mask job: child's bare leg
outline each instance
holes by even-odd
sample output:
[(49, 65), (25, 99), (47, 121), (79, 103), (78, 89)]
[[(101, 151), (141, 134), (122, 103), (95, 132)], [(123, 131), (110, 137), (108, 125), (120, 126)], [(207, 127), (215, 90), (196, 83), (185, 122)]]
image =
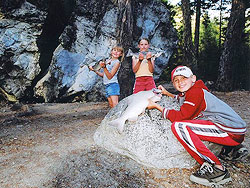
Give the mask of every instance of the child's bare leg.
[(119, 96), (117, 95), (112, 95), (114, 96), (110, 96), (112, 103), (112, 107), (115, 107), (118, 103)]
[(108, 100), (110, 108), (112, 108), (113, 107), (113, 103), (111, 97), (108, 97)]

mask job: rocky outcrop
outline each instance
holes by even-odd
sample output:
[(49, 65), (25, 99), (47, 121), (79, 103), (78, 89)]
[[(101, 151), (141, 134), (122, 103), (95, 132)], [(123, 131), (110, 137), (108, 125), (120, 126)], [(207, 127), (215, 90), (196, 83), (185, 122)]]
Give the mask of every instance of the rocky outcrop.
[(38, 9), (33, 5), (25, 1), (25, 2), (16, 7), (12, 4), (15, 9), (12, 10), (12, 7), (2, 9), (10, 11), (6, 14), (6, 18), (2, 18), (0, 24), (0, 79), (1, 87), (8, 93), (13, 95), (19, 99), (25, 96), (25, 93), (28, 87), (31, 87), (32, 83), (35, 78), (41, 71), (39, 64), (40, 52), (39, 54), (37, 43), (38, 38), (41, 34), (42, 30), (42, 23), (46, 17), (46, 12), (42, 11)]
[[(60, 0), (50, 1), (13, 1), (13, 3), (5, 1), (0, 5), (3, 11), (3, 22), (1, 22), (0, 31), (1, 35), (0, 56), (1, 63), (0, 70), (1, 74), (0, 81), (0, 87), (5, 90), (8, 94), (14, 95), (17, 99), (27, 100), (31, 98), (36, 99), (40, 101), (51, 102), (61, 101), (68, 97), (80, 94), (85, 96), (87, 100), (92, 100), (90, 93), (101, 98), (104, 96), (102, 81), (95, 73), (89, 71), (88, 66), (99, 60), (102, 57), (108, 57), (112, 47), (118, 44), (123, 46), (126, 52), (130, 49), (137, 51), (137, 43), (140, 37), (148, 37), (153, 47), (161, 50), (164, 52), (156, 61), (155, 79), (158, 79), (167, 64), (170, 57), (177, 44), (177, 36), (175, 30), (171, 24), (169, 10), (158, 0), (136, 1), (124, 0), (105, 0), (101, 1), (95, 0), (80, 0), (72, 1), (68, 0), (64, 1)], [(120, 70), (119, 76), (119, 80), (121, 87), (121, 97), (123, 98), (131, 94), (134, 81), (134, 75), (131, 68), (131, 57), (125, 59)]]
[[(176, 168), (192, 168), (196, 162), (185, 150), (181, 144), (176, 139), (171, 130), (171, 121), (164, 119), (162, 119), (161, 114), (158, 110), (152, 110), (148, 111), (144, 114), (140, 115), (136, 122), (128, 122), (125, 124), (125, 128), (122, 134), (118, 132), (117, 128), (110, 125), (111, 121), (119, 117), (127, 106), (128, 97), (119, 102), (119, 104), (108, 113), (94, 134), (94, 139), (97, 145), (101, 146), (110, 151), (125, 155), (144, 165), (155, 168), (163, 169)], [(163, 97), (160, 103), (163, 106), (168, 109), (179, 109), (178, 103), (172, 98)], [(220, 150), (222, 146), (206, 142), (207, 147), (217, 154)]]

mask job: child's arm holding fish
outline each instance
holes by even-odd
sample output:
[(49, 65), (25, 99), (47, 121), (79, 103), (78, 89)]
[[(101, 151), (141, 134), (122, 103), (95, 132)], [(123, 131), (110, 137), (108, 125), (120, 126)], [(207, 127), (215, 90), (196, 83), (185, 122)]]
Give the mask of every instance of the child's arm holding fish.
[[(103, 77), (104, 73), (94, 70), (92, 66), (89, 66), (89, 69), (97, 74), (98, 76)], [(100, 63), (101, 63), (101, 62), (100, 61)]]
[[(144, 55), (143, 53), (139, 53), (139, 57), (137, 60), (134, 56), (132, 59), (132, 64), (133, 72), (136, 73), (140, 67), (141, 64), (144, 59)], [(146, 58), (148, 62), (148, 67), (149, 71), (153, 73), (154, 71), (154, 59), (152, 58), (152, 54), (153, 53), (149, 52), (146, 54)]]
[(152, 53), (150, 52), (149, 51), (146, 55), (146, 60), (147, 58), (148, 62), (149, 71), (152, 73), (154, 72), (154, 60), (152, 58)]
[(144, 55), (141, 53), (139, 53), (139, 59), (137, 60), (133, 55), (132, 60), (132, 68), (134, 73), (136, 73), (138, 70), (144, 58)]
[(107, 63), (103, 61), (100, 61), (99, 63), (100, 67), (104, 69), (104, 72), (98, 72), (100, 71), (95, 70), (92, 66), (89, 66), (89, 69), (97, 74), (98, 76), (103, 77), (104, 75), (104, 73), (105, 73), (109, 80), (110, 79), (112, 78), (118, 69), (117, 69), (113, 75), (113, 76), (109, 75), (109, 70), (108, 72), (107, 68), (105, 72), (106, 65), (107, 64), (111, 62), (108, 61)]
[(149, 99), (148, 100), (149, 102), (147, 108), (150, 109), (156, 109), (160, 111), (160, 112), (164, 112), (163, 111), (164, 108), (160, 105), (156, 103)]
[[(149, 99), (149, 103), (147, 107), (149, 109), (156, 109), (160, 111), (161, 112), (163, 112), (163, 107)], [(166, 90), (162, 85), (159, 85), (158, 88), (159, 89), (162, 91), (162, 94), (173, 98), (175, 97), (175, 95)]]
[(175, 95), (173, 94), (168, 91), (161, 85), (160, 86), (159, 84), (158, 89), (162, 90), (162, 94), (173, 98), (177, 95)]

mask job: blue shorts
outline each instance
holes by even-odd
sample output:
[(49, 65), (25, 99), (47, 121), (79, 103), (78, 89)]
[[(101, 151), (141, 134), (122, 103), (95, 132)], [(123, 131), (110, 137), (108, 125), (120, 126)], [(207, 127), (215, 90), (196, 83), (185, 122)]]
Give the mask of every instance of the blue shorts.
[(112, 83), (105, 85), (106, 96), (107, 98), (111, 96), (118, 95), (119, 97), (120, 93), (120, 88), (118, 83)]

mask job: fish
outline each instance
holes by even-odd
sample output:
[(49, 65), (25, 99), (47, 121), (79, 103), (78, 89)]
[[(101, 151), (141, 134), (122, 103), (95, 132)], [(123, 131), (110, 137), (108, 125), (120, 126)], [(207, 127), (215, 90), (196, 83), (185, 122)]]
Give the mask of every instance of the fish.
[(100, 63), (99, 65), (100, 61), (97, 62), (95, 62), (95, 63), (92, 67), (94, 71), (99, 71), (101, 68)]
[[(139, 53), (133, 53), (131, 49), (129, 49), (127, 53), (126, 57), (135, 56), (137, 58), (139, 58)], [(157, 51), (159, 52), (152, 52), (152, 57), (155, 57), (156, 58), (160, 56), (163, 52), (161, 51)], [(148, 52), (142, 52), (144, 56), (145, 57), (146, 57), (146, 53)]]
[[(99, 63), (102, 61), (105, 62), (106, 65), (106, 63), (109, 58), (100, 58), (102, 59), (98, 58), (100, 59), (97, 58), (98, 60), (94, 62), (93, 61), (94, 65), (92, 67), (94, 71), (98, 71), (102, 68)], [(90, 66), (87, 67), (90, 69)]]
[(124, 111), (120, 117), (110, 122), (110, 125), (116, 127), (119, 133), (121, 134), (123, 131), (125, 123), (127, 120), (130, 121), (135, 121), (137, 120), (139, 115), (145, 112), (146, 109), (149, 103), (149, 99), (153, 101), (153, 102), (157, 102), (161, 100), (162, 94), (162, 90), (154, 88), (154, 89), (146, 91), (142, 91), (135, 94), (130, 95), (128, 98), (127, 107)]

